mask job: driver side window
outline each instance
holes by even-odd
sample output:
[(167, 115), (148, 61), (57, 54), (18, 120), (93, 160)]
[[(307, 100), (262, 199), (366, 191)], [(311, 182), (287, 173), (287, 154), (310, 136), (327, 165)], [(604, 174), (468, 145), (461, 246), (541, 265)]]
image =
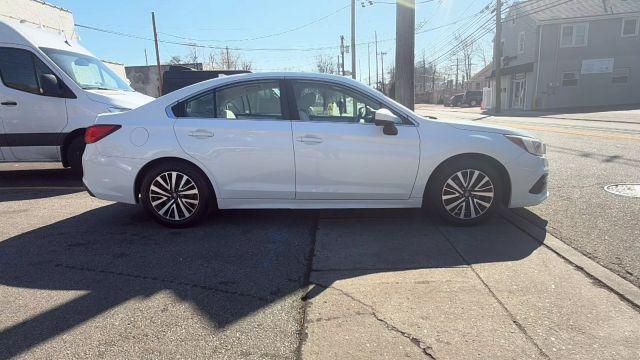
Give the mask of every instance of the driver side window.
[(295, 97), (300, 121), (322, 121), (356, 123), (373, 123), (375, 111), (381, 108), (380, 103), (357, 93), (349, 89), (343, 87), (328, 83), (309, 81), (293, 81), (293, 90)]

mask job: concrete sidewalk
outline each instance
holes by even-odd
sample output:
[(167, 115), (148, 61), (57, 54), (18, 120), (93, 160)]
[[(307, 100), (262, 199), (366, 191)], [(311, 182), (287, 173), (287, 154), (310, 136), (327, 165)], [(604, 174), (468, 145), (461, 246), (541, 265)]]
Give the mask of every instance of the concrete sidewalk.
[(427, 104), (416, 104), (415, 109), (419, 114), (446, 113), (454, 113), (459, 114), (463, 118), (469, 118), (492, 117), (496, 118), (505, 117), (511, 117), (515, 118), (522, 117), (573, 120), (577, 120), (595, 122), (612, 122), (634, 124), (640, 124), (640, 109), (629, 107), (600, 107), (568, 109), (562, 109), (554, 111), (543, 111), (505, 110), (498, 114), (488, 111), (484, 111), (478, 107), (465, 108), (457, 107), (445, 107), (441, 105)]
[(640, 312), (608, 290), (600, 287), (583, 273), (532, 238), (501, 218), (479, 227), (455, 228), (404, 217), (352, 219), (323, 219), (319, 222), (311, 280), (314, 285), (309, 292), (305, 320), (306, 339), (302, 346), (302, 357), (306, 359), (393, 359), (397, 358), (474, 359), (640, 359)]

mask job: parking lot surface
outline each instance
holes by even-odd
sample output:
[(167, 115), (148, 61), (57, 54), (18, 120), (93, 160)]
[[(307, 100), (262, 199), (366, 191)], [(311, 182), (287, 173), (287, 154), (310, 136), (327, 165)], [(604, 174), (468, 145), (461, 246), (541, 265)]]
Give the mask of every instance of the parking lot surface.
[[(161, 227), (148, 218), (140, 207), (107, 202), (88, 197), (65, 170), (48, 170), (32, 165), (16, 169), (0, 183), (0, 312), (0, 358), (76, 359), (93, 357), (112, 358), (221, 358), (235, 359), (418, 358), (454, 359), (465, 358), (538, 358), (569, 359), (598, 358), (635, 359), (640, 357), (640, 311), (501, 217), (479, 227), (452, 228), (415, 210), (292, 211), (219, 211), (197, 228), (176, 230)], [(27, 186), (15, 187), (10, 178), (20, 177)]]

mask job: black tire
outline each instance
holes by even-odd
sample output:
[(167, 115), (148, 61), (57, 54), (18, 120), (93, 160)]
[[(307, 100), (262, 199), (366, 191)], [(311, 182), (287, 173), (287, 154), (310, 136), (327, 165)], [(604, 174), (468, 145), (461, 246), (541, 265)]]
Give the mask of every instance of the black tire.
[[(214, 200), (214, 196), (205, 175), (198, 169), (191, 165), (176, 161), (171, 161), (155, 166), (145, 173), (141, 186), (141, 201), (145, 209), (155, 221), (167, 227), (178, 228), (193, 226), (203, 219), (208, 213), (211, 204)], [(176, 180), (171, 192), (167, 192), (171, 197), (166, 197), (160, 194), (156, 189), (167, 190), (159, 186), (166, 182), (171, 187), (170, 178), (176, 172)], [(182, 175), (193, 183), (193, 187), (185, 185), (181, 194), (178, 182), (182, 184)], [(185, 193), (193, 191), (194, 187), (198, 195)], [(198, 201), (194, 206), (193, 201)], [(162, 200), (163, 196), (167, 200)]]
[[(502, 202), (503, 184), (498, 171), (490, 164), (474, 159), (463, 159), (452, 161), (439, 168), (430, 182), (427, 191), (427, 205), (444, 220), (451, 224), (459, 226), (466, 226), (478, 224), (485, 221), (491, 217)], [(450, 179), (455, 184), (458, 190), (448, 182)], [(484, 176), (489, 180), (484, 182)], [(491, 191), (492, 197), (487, 196)], [(460, 200), (459, 204), (454, 204)]]
[(82, 175), (82, 156), (84, 152), (86, 145), (82, 136), (78, 136), (73, 139), (69, 144), (66, 149), (66, 153), (67, 165), (71, 168), (73, 172), (77, 174)]
[(475, 107), (477, 106), (477, 102), (476, 100), (472, 100), (470, 104), (471, 107)]

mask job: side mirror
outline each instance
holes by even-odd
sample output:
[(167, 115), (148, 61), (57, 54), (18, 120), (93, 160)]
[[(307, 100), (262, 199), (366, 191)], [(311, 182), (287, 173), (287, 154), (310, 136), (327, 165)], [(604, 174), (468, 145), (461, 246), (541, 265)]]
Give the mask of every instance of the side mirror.
[(40, 74), (40, 84), (44, 95), (49, 96), (61, 96), (63, 93), (56, 76), (52, 74)]
[(376, 111), (374, 117), (374, 125), (383, 127), (383, 133), (386, 135), (398, 135), (398, 130), (395, 123), (400, 123), (400, 118), (394, 115), (390, 110), (382, 108)]

